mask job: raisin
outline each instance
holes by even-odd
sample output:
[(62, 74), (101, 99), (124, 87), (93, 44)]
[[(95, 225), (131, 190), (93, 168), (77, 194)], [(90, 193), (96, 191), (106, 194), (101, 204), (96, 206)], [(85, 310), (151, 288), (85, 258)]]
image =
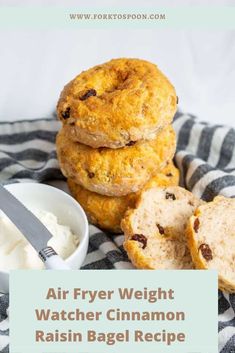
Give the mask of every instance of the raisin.
[(70, 107), (67, 107), (66, 110), (61, 113), (61, 114), (64, 119), (68, 119), (70, 116)]
[(166, 192), (166, 197), (165, 195), (166, 199), (169, 199), (176, 200), (176, 198), (174, 194), (172, 193)]
[(176, 97), (176, 104), (180, 103), (179, 102), (179, 99), (177, 95)]
[(166, 176), (168, 177), (172, 177), (174, 175), (171, 173), (167, 173)]
[(160, 224), (156, 224), (160, 234), (163, 235), (164, 233), (164, 229)]
[(195, 232), (198, 233), (199, 228), (200, 224), (199, 218), (196, 218), (194, 222), (194, 223), (193, 227)]
[(89, 89), (86, 93), (79, 98), (82, 102), (83, 101), (87, 99), (92, 96), (96, 96), (97, 94), (96, 90), (94, 89)]
[(209, 261), (213, 259), (212, 251), (209, 246), (208, 244), (204, 243), (200, 245), (198, 250), (199, 250), (206, 261)]
[(140, 234), (134, 234), (131, 239), (132, 240), (137, 241), (143, 244), (143, 247), (141, 248), (145, 249), (147, 245), (147, 239), (144, 235)]
[(132, 146), (137, 142), (135, 141), (130, 141), (130, 142), (125, 145), (127, 146)]
[(90, 172), (88, 171), (87, 173), (89, 178), (91, 179), (94, 178), (95, 174), (96, 173)]

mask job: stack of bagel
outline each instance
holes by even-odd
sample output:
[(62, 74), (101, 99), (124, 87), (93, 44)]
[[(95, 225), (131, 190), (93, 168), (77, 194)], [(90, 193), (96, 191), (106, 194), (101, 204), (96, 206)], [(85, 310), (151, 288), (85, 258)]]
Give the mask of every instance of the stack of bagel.
[(177, 108), (177, 98), (175, 90), (171, 83), (155, 65), (149, 62), (137, 59), (115, 59), (101, 65), (96, 66), (83, 72), (65, 86), (61, 94), (57, 107), (58, 116), (62, 123), (62, 127), (57, 136), (57, 154), (62, 172), (68, 179), (68, 184), (72, 194), (82, 206), (86, 212), (90, 221), (101, 228), (119, 234), (121, 220), (127, 209), (135, 204), (139, 192), (150, 185), (163, 186), (172, 186), (178, 184), (179, 174), (172, 161), (176, 147), (176, 140), (175, 133), (171, 124)]

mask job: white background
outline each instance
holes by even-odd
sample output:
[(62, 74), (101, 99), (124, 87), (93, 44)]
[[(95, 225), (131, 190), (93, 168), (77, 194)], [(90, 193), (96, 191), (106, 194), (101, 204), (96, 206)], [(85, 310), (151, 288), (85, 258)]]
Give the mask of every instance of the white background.
[[(1, 80), (0, 99), (0, 120), (30, 119), (51, 116), (55, 108), (59, 94), (65, 84), (82, 70), (116, 57), (136, 57), (154, 61), (169, 78), (175, 86), (179, 97), (179, 106), (183, 111), (193, 113), (203, 120), (235, 126), (235, 31), (196, 30), (192, 31), (173, 30), (144, 30), (114, 29), (112, 30), (34, 30), (0, 31), (0, 76)], [(146, 1), (120, 0), (86, 1), (64, 1), (56, 1), (56, 5), (70, 6), (109, 7), (113, 6), (126, 8), (142, 6), (149, 7), (185, 5), (235, 5), (235, 1), (167, 1), (161, 2), (152, 0)], [(12, 0), (4, 1), (0, 0), (0, 5), (42, 5), (55, 5), (55, 1), (34, 1)]]

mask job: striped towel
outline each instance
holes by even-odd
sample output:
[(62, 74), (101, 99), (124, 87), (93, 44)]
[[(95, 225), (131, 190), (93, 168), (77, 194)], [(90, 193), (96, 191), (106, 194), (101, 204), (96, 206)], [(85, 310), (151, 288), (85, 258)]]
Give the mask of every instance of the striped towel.
[[(221, 125), (210, 125), (205, 122), (200, 122), (192, 115), (177, 113), (173, 124), (178, 136), (177, 150), (175, 161), (181, 172), (181, 184), (190, 190), (196, 195), (208, 201), (213, 199), (214, 195), (221, 194), (231, 197), (235, 197), (235, 130)], [(12, 123), (0, 123), (0, 182), (4, 183), (26, 181), (47, 182), (51, 180), (63, 180), (57, 162), (54, 142), (59, 123), (53, 119), (43, 119), (34, 121), (24, 121)], [(82, 269), (124, 269), (132, 267), (122, 246), (123, 235), (112, 236), (91, 225), (90, 230), (90, 242), (87, 256)], [(219, 338), (219, 353), (235, 353), (235, 294), (229, 295), (220, 291), (218, 300), (219, 308), (219, 322), (218, 326)], [(9, 329), (7, 312), (8, 304), (8, 296), (4, 295), (0, 297), (0, 353), (9, 352)]]

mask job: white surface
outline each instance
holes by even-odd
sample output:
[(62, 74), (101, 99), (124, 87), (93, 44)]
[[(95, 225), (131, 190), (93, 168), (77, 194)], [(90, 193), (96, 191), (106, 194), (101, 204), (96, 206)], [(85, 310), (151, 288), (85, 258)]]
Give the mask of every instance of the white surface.
[[(235, 102), (235, 91), (234, 87), (235, 77), (235, 31), (208, 31), (156, 30), (149, 30), (112, 29), (108, 30), (73, 30), (27, 31), (23, 30), (13, 31), (0, 31), (1, 54), (0, 59), (0, 75), (1, 79), (0, 102), (0, 120), (12, 120), (36, 118), (50, 116), (55, 109), (57, 100), (64, 85), (82, 70), (116, 57), (139, 57), (155, 62), (170, 79), (175, 86), (179, 97), (179, 107), (184, 111), (198, 115), (200, 119), (234, 126)], [(117, 6), (127, 8), (133, 4), (133, 0), (121, 1), (93, 1), (88, 4), (95, 6)], [(153, 0), (145, 1), (136, 1), (134, 5), (151, 6), (157, 8), (158, 4), (171, 5), (172, 1), (157, 2)], [(185, 4), (211, 4), (211, 1), (179, 1), (174, 1), (174, 6)], [(86, 5), (81, 1), (65, 1), (59, 0), (56, 5), (71, 6), (75, 4)], [(17, 0), (8, 0), (7, 4), (29, 4), (29, 1)], [(52, 4), (51, 1), (39, 1), (34, 1), (34, 5)], [(222, 1), (214, 1), (213, 4), (234, 4), (234, 1)], [(7, 2), (2, 0), (0, 5)]]
[[(88, 231), (88, 224), (86, 215), (78, 203), (70, 196), (64, 192), (48, 185), (32, 183), (19, 183), (8, 185), (6, 188), (26, 206), (30, 209), (42, 209), (48, 212), (55, 214), (62, 224), (68, 225), (74, 233), (79, 235), (79, 246), (75, 251), (66, 261), (69, 267), (74, 270), (80, 268), (84, 260), (87, 253), (88, 243), (89, 238)], [(0, 272), (0, 292), (8, 292), (8, 275), (5, 271)]]

